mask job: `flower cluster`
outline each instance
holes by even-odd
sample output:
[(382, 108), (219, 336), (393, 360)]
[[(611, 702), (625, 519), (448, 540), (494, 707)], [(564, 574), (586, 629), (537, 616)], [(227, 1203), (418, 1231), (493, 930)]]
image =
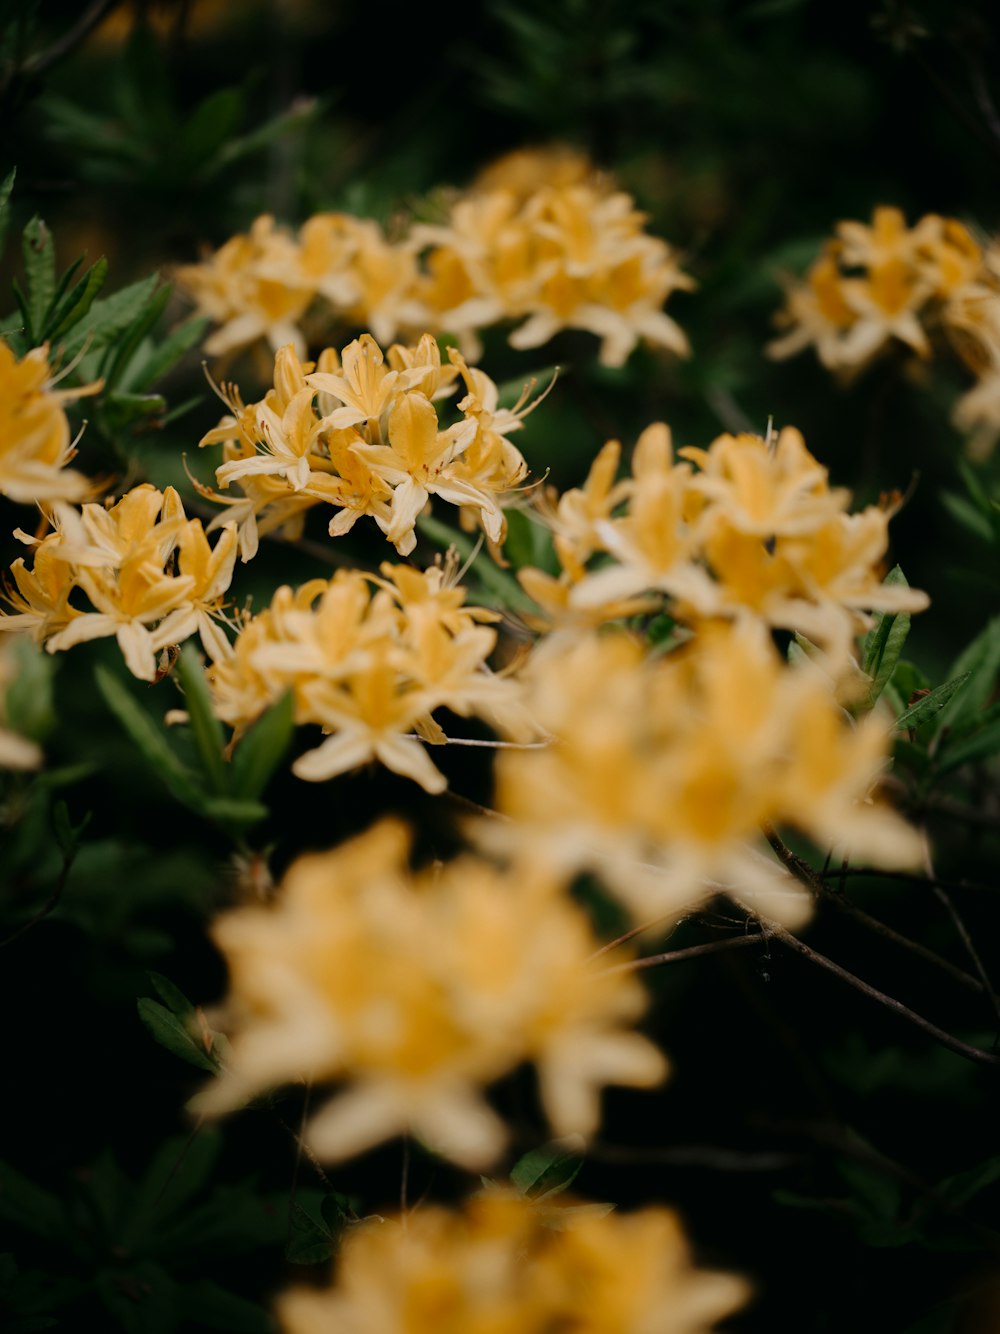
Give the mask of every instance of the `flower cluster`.
[(460, 715), (478, 714), (514, 738), (532, 735), (513, 682), (492, 673), (485, 664), (496, 643), (496, 632), (485, 623), (498, 618), (485, 608), (464, 606), (465, 592), (454, 585), (454, 563), (436, 566), (422, 573), (410, 567), (385, 563), (382, 579), (356, 571), (340, 570), (331, 581), (313, 580), (296, 591), (280, 587), (270, 606), (243, 624), (230, 657), (216, 661), (209, 674), (216, 713), (239, 734), (289, 689), (294, 695), (296, 721), (317, 724), (333, 735), (294, 764), (294, 771), (304, 779), (324, 780), (375, 759), (432, 792), (440, 792), (447, 784), (418, 738), (438, 744), (448, 740), (431, 714), (442, 705)]
[(456, 334), (470, 359), (480, 355), (476, 331), (503, 321), (521, 321), (509, 339), (516, 348), (537, 348), (563, 328), (589, 330), (601, 339), (600, 360), (610, 366), (622, 364), (641, 337), (683, 356), (689, 348), (684, 333), (662, 308), (672, 291), (693, 287), (669, 244), (649, 235), (631, 197), (574, 154), (518, 154), (493, 166), (470, 190), (454, 199), (443, 222), (415, 224), (399, 242), (391, 243), (376, 222), (336, 212), (313, 216), (294, 236), (267, 216), (257, 219), (249, 234), (236, 236), (200, 264), (181, 267), (176, 276), (204, 314), (220, 325), (205, 344), (210, 355), (221, 355), (266, 337), (275, 350), (289, 342), (305, 356), (304, 320), (317, 299), (325, 305), (327, 320), (371, 330), (380, 343), (428, 329)]
[[(201, 439), (201, 445), (224, 444), (225, 460), (215, 471), (221, 491), (238, 482), (244, 498), (236, 499), (199, 485), (201, 494), (228, 506), (239, 531), (242, 559), (254, 556), (260, 534), (279, 529), (290, 539), (300, 535), (306, 510), (324, 501), (338, 508), (328, 527), (332, 536), (345, 535), (362, 516), (369, 515), (403, 556), (416, 546), (415, 521), (433, 494), (451, 503), (480, 523), (491, 542), (501, 541), (507, 528), (499, 500), (517, 486), (527, 471), (524, 459), (507, 436), (521, 427), (527, 408), (500, 409), (497, 386), (481, 371), (469, 367), (457, 350), (449, 349), (450, 364), (443, 366), (437, 342), (425, 334), (415, 347), (392, 346), (387, 360), (371, 335), (365, 334), (338, 353), (326, 348), (315, 363), (302, 363), (291, 344), (280, 348), (275, 359), (273, 387), (261, 402), (244, 406), (234, 387), (221, 392), (232, 414)], [(446, 427), (440, 422), (435, 402), (453, 391), (460, 376), (467, 391), (457, 405), (458, 420)]]
[(227, 1111), (256, 1093), (292, 1080), (342, 1080), (349, 1086), (314, 1116), (307, 1130), (310, 1145), (323, 1158), (342, 1159), (408, 1130), (442, 1155), (475, 1168), (495, 1160), (506, 1139), (504, 1125), (483, 1100), (481, 1090), (525, 1061), (536, 1064), (546, 1114), (557, 1133), (591, 1135), (599, 1122), (599, 1088), (609, 1082), (645, 1087), (659, 1082), (667, 1071), (662, 1056), (646, 1039), (627, 1028), (644, 1009), (644, 991), (632, 975), (592, 960), (597, 947), (586, 913), (561, 892), (561, 884), (541, 872), (505, 873), (470, 855), (414, 873), (407, 869), (409, 834), (400, 823), (385, 821), (331, 852), (301, 858), (289, 869), (272, 905), (237, 909), (219, 919), (213, 933), (229, 965), (231, 990), (226, 1009), (233, 1049), (223, 1074), (200, 1098), (205, 1112)]
[(68, 467), (76, 453), (64, 407), (65, 403), (100, 391), (101, 381), (71, 389), (57, 389), (50, 365), (47, 345), (30, 350), (19, 361), (7, 343), (0, 339), (0, 493), (22, 503), (46, 503), (58, 500), (74, 502), (84, 499), (90, 486), (84, 475)]
[(320, 1330), (349, 1329), (354, 1334), (470, 1334), (472, 1330), (501, 1334), (545, 1334), (558, 1329), (580, 1334), (704, 1334), (745, 1302), (748, 1286), (735, 1275), (695, 1269), (678, 1218), (659, 1206), (624, 1215), (578, 1205), (544, 1207), (514, 1193), (495, 1189), (473, 1196), (459, 1213), (439, 1207), (420, 1208), (405, 1219), (369, 1223), (351, 1230), (343, 1242), (337, 1282), (329, 1290), (296, 1289), (281, 1298), (278, 1314), (285, 1334), (319, 1334)]
[(755, 911), (788, 921), (808, 910), (791, 881), (753, 848), (763, 824), (795, 826), (822, 847), (844, 847), (879, 864), (914, 864), (920, 853), (918, 835), (894, 814), (871, 804), (868, 797), (885, 763), (888, 739), (885, 727), (872, 713), (854, 724), (838, 703), (828, 677), (810, 662), (792, 668), (782, 662), (761, 622), (745, 618), (703, 626), (686, 645), (664, 656), (650, 656), (639, 641), (624, 633), (583, 636), (533, 660), (526, 674), (529, 706), (553, 739), (545, 749), (505, 752), (498, 758), (496, 806), (515, 823), (479, 829), (483, 842), (527, 865), (549, 865), (560, 875), (586, 867), (598, 871), (610, 889), (640, 918), (678, 913), (721, 888), (753, 902)]
[[(562, 572), (558, 579), (532, 567), (519, 572), (522, 585), (547, 615), (537, 623), (564, 633), (651, 606), (650, 595), (668, 598), (671, 615), (688, 623), (750, 614), (770, 626), (797, 631), (823, 647), (833, 662), (844, 663), (853, 651), (853, 637), (868, 625), (864, 611), (919, 611), (928, 604), (921, 591), (881, 583), (878, 572), (888, 545), (888, 510), (872, 505), (857, 515), (848, 514), (849, 492), (829, 486), (827, 471), (810, 455), (798, 430), (786, 427), (773, 442), (750, 434), (721, 436), (706, 449), (685, 448), (675, 461), (668, 428), (659, 423), (645, 430), (633, 453), (631, 477), (616, 480), (621, 446), (612, 441), (600, 452), (583, 487), (546, 500), (542, 513), (552, 530)], [(596, 555), (606, 562), (594, 570), (586, 565)]]
[[(115, 636), (131, 673), (143, 680), (156, 678), (156, 653), (197, 633), (211, 659), (224, 658), (231, 650), (219, 624), (236, 557), (236, 525), (227, 524), (212, 550), (199, 520), (186, 518), (179, 494), (169, 486), (163, 493), (148, 483), (133, 488), (112, 505), (84, 504), (79, 511), (65, 504), (54, 505), (54, 530), (39, 541), (18, 530), (17, 535), (34, 549), (31, 569), (21, 557), (12, 564), (13, 585), (8, 587), (7, 600), (15, 610), (0, 616), (0, 631), (25, 632), (52, 653), (88, 640)], [(87, 597), (91, 606), (85, 610), (70, 601), (75, 591)]]
[(959, 220), (932, 214), (924, 216), (911, 230), (898, 208), (876, 207), (870, 227), (854, 220), (841, 222), (802, 282), (791, 284), (779, 320), (788, 330), (768, 347), (771, 356), (783, 359), (812, 344), (825, 367), (847, 373), (860, 369), (890, 345), (903, 345), (921, 359), (932, 356), (934, 335), (940, 331), (977, 377), (977, 384), (958, 401), (953, 414), (957, 427), (971, 434), (971, 451), (981, 457), (991, 450), (1000, 433), (1000, 253), (996, 246), (982, 247)]

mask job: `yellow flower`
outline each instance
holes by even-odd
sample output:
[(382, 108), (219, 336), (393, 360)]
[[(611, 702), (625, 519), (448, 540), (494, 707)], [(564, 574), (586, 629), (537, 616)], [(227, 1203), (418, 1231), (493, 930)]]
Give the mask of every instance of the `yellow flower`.
[(329, 1290), (295, 1288), (280, 1299), (277, 1312), (284, 1334), (316, 1334), (337, 1328), (356, 1334), (547, 1334), (558, 1329), (579, 1334), (704, 1334), (745, 1302), (749, 1286), (737, 1276), (696, 1269), (676, 1214), (657, 1206), (626, 1215), (571, 1202), (545, 1206), (505, 1190), (492, 1189), (471, 1197), (460, 1212), (425, 1206), (404, 1217), (365, 1223), (347, 1233), (338, 1258), (336, 1281)]
[(853, 727), (837, 699), (831, 681), (813, 668), (790, 668), (781, 662), (762, 623), (747, 619), (704, 625), (683, 649), (655, 659), (645, 656), (641, 645), (623, 634), (581, 637), (576, 644), (532, 658), (526, 673), (527, 704), (553, 740), (547, 748), (505, 752), (498, 758), (495, 805), (516, 823), (480, 828), (478, 837), (500, 854), (552, 866), (562, 873), (592, 868), (640, 919), (681, 911), (703, 900), (712, 881), (755, 896), (766, 914), (787, 919), (803, 913), (804, 901), (778, 867), (752, 854), (761, 823), (796, 826), (824, 847), (845, 845), (858, 854), (889, 865), (910, 865), (919, 855), (918, 835), (887, 809), (869, 803), (869, 791), (877, 784), (888, 746), (888, 727), (874, 716)]
[(77, 398), (99, 392), (104, 382), (99, 381), (74, 389), (56, 389), (48, 358), (48, 345), (32, 349), (18, 361), (9, 345), (0, 338), (0, 493), (22, 503), (81, 500), (92, 487), (84, 475), (66, 466), (76, 454), (63, 404)]
[(233, 1053), (222, 1076), (199, 1099), (203, 1111), (224, 1112), (260, 1091), (295, 1079), (340, 1080), (346, 1087), (313, 1117), (306, 1134), (322, 1158), (342, 1159), (409, 1130), (438, 1152), (473, 1168), (493, 1161), (505, 1142), (505, 1129), (483, 1098), (482, 1089), (526, 1060), (537, 1064), (544, 1104), (556, 1133), (592, 1135), (599, 1121), (599, 1089), (608, 1082), (644, 1087), (660, 1082), (667, 1068), (656, 1048), (627, 1027), (644, 1009), (644, 994), (634, 975), (592, 961), (597, 945), (586, 915), (550, 876), (503, 872), (469, 855), (413, 874), (406, 867), (409, 838), (401, 824), (385, 822), (330, 853), (302, 858), (291, 867), (271, 907), (240, 908), (219, 920), (213, 933), (230, 966), (231, 992), (226, 1006)]

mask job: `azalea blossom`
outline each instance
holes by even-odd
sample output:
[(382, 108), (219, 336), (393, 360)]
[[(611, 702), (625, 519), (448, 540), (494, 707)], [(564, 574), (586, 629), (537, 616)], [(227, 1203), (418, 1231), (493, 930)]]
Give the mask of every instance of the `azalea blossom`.
[(344, 1159), (396, 1134), (412, 1132), (438, 1152), (468, 1166), (487, 1165), (506, 1142), (505, 1126), (481, 1096), (485, 1087), (526, 1060), (536, 1063), (545, 1110), (556, 1134), (593, 1135), (599, 1120), (599, 1089), (607, 1082), (646, 1087), (662, 1080), (667, 1066), (656, 1048), (629, 1028), (644, 1008), (644, 992), (633, 975), (593, 960), (597, 947), (586, 915), (550, 876), (503, 872), (471, 855), (415, 874), (406, 869), (409, 835), (400, 824), (385, 821), (343, 847), (294, 862), (270, 906), (237, 909), (220, 919), (213, 933), (230, 967), (230, 989), (223, 1020), (231, 1036), (232, 1054), (222, 1075), (198, 1099), (203, 1112), (227, 1111), (260, 1091), (293, 1080), (340, 1081), (344, 1088), (314, 1115), (305, 1132), (315, 1152), (325, 1159)]
[(278, 1315), (284, 1334), (318, 1334), (319, 1330), (348, 1329), (354, 1334), (422, 1334), (431, 1330), (457, 1334), (488, 1329), (490, 1334), (546, 1334), (559, 1328), (581, 1334), (706, 1334), (747, 1300), (749, 1286), (735, 1275), (694, 1268), (680, 1222), (670, 1210), (653, 1206), (628, 1215), (570, 1200), (540, 1203), (496, 1186), (471, 1197), (459, 1211), (426, 1205), (404, 1217), (369, 1221), (347, 1233), (340, 1247), (334, 1281), (329, 1289), (296, 1288), (279, 1298)]

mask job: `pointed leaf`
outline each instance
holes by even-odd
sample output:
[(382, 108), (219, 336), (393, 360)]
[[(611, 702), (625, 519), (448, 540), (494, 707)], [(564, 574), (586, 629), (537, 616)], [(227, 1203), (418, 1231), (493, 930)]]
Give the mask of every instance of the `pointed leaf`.
[(56, 302), (50, 315), (45, 336), (56, 339), (67, 332), (88, 313), (98, 293), (105, 283), (108, 271), (108, 260), (102, 256), (92, 265), (78, 282)]
[(27, 282), (26, 312), (29, 335), (33, 341), (39, 341), (47, 313), (54, 296), (56, 287), (54, 246), (51, 234), (45, 223), (36, 214), (25, 228), (22, 240), (23, 263)]
[(934, 717), (965, 684), (970, 678), (971, 673), (965, 673), (932, 690), (903, 711), (898, 717), (895, 724), (896, 729), (916, 729)]
[(193, 317), (177, 327), (166, 339), (150, 350), (149, 354), (143, 359), (134, 375), (130, 373), (122, 379), (129, 389), (143, 391), (147, 389), (173, 368), (189, 350), (201, 342), (209, 325), (208, 319), (203, 317)]
[(566, 1141), (552, 1143), (526, 1153), (513, 1167), (510, 1174), (513, 1184), (524, 1194), (529, 1195), (534, 1199), (540, 1199), (560, 1193), (569, 1187), (578, 1174), (583, 1164), (582, 1139), (578, 1148)]
[(160, 276), (154, 273), (120, 290), (109, 297), (95, 300), (86, 316), (78, 322), (70, 332), (65, 344), (66, 355), (72, 356), (86, 346), (88, 353), (105, 348), (127, 330), (148, 306), (156, 291)]
[[(875, 626), (866, 637), (864, 644), (863, 671), (873, 680), (866, 701), (869, 708), (873, 707), (891, 678), (910, 629), (910, 616), (905, 613), (874, 613)], [(885, 586), (904, 585), (908, 583), (899, 566), (894, 566), (883, 582)]]
[(0, 1162), (0, 1219), (46, 1240), (54, 1241), (66, 1236), (68, 1221), (65, 1207), (57, 1196), (38, 1186), (6, 1163)]
[(219, 1064), (206, 1052), (203, 1044), (179, 1018), (164, 1006), (149, 998), (138, 999), (137, 1006), (140, 1019), (155, 1041), (179, 1058), (199, 1068), (214, 1074), (218, 1072)]
[(199, 759), (209, 787), (214, 794), (223, 795), (227, 788), (227, 778), (223, 754), (225, 743), (224, 728), (214, 713), (211, 697), (198, 649), (190, 642), (183, 646), (176, 669), (184, 694), (188, 717)]
[(978, 725), (977, 718), (992, 694), (1000, 666), (1000, 617), (996, 617), (988, 623), (980, 634), (963, 650), (950, 669), (949, 678), (967, 673), (970, 678), (962, 691), (939, 716), (937, 731), (946, 727), (955, 732), (969, 725)]
[(240, 740), (234, 751), (231, 763), (230, 786), (235, 796), (255, 800), (259, 798), (287, 752), (294, 732), (294, 698), (290, 691), (261, 716)]
[(193, 772), (183, 763), (150, 715), (140, 707), (116, 677), (101, 664), (95, 668), (95, 679), (106, 704), (129, 735), (153, 772), (160, 778), (177, 800), (197, 811), (203, 803), (203, 792)]
[(4, 249), (11, 216), (10, 199), (16, 175), (16, 168), (13, 168), (0, 184), (0, 256)]

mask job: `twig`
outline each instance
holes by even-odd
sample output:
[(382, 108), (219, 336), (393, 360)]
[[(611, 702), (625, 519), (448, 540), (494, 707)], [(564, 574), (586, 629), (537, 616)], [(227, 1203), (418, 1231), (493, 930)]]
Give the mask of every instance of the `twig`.
[(945, 972), (957, 983), (971, 990), (982, 993), (987, 989), (982, 982), (921, 943), (898, 932), (890, 926), (866, 912), (841, 894), (827, 891), (823, 899), (855, 919), (874, 933), (909, 951)]
[[(842, 888), (836, 892), (824, 883), (824, 875), (841, 880), (851, 874), (864, 874), (867, 868), (852, 868), (845, 865), (836, 870), (816, 871), (789, 849), (772, 828), (766, 827), (764, 831), (768, 841), (779, 857), (806, 886), (822, 901), (832, 904), (875, 933), (909, 951), (945, 972), (961, 985), (981, 993), (989, 993), (989, 982), (980, 972), (980, 981), (922, 944), (898, 932), (849, 901), (845, 896)], [(925, 877), (903, 873), (909, 878), (925, 883)]]
[(62, 866), (54, 891), (38, 913), (13, 931), (0, 943), (0, 948), (10, 945), (54, 911), (60, 903), (61, 897), (69, 877), (69, 873), (76, 858), (77, 849), (75, 845), (69, 854), (63, 854)]
[(119, 2), (119, 0), (93, 0), (74, 25), (49, 47), (36, 56), (25, 61), (18, 73), (29, 78), (36, 78), (45, 73), (53, 66), (72, 52)]
[[(934, 894), (946, 909), (982, 983), (991, 1006), (999, 1031), (1000, 1029), (1000, 1002), (992, 986), (988, 973), (963, 921), (945, 888), (935, 883), (932, 888)], [(935, 879), (934, 870), (927, 830), (924, 826), (921, 831), (925, 869), (929, 879)]]
[[(673, 913), (667, 913), (635, 927), (629, 930), (603, 945), (590, 956), (592, 960), (597, 958), (626, 943), (663, 922), (674, 917)], [(686, 919), (682, 918), (675, 922), (674, 931)]]
[(942, 1045), (970, 1060), (990, 1066), (1000, 1066), (1000, 1057), (965, 1043), (910, 1009), (899, 1001), (879, 991), (832, 960), (811, 948), (776, 922), (758, 915), (745, 905), (741, 905), (764, 926), (769, 934), (816, 965), (829, 971), (873, 1000), (927, 1033)]
[(764, 943), (771, 929), (768, 923), (766, 933), (762, 930), (751, 934), (734, 936), (656, 955), (641, 957), (608, 968), (606, 972), (633, 971), (681, 961), (690, 958), (719, 951)]
[(852, 867), (846, 871), (838, 870), (814, 873), (821, 879), (838, 878), (843, 876), (892, 879), (933, 887), (939, 887), (949, 892), (966, 891), (995, 894), (999, 891), (993, 886), (967, 880), (947, 881), (935, 876), (928, 877), (925, 873), (888, 869), (872, 866)]
[(598, 1161), (622, 1164), (660, 1164), (672, 1166), (699, 1168), (727, 1172), (767, 1172), (780, 1171), (800, 1163), (803, 1155), (777, 1151), (764, 1151), (748, 1152), (710, 1145), (690, 1145), (661, 1148), (654, 1147), (642, 1148), (594, 1142), (588, 1147), (588, 1157)]

